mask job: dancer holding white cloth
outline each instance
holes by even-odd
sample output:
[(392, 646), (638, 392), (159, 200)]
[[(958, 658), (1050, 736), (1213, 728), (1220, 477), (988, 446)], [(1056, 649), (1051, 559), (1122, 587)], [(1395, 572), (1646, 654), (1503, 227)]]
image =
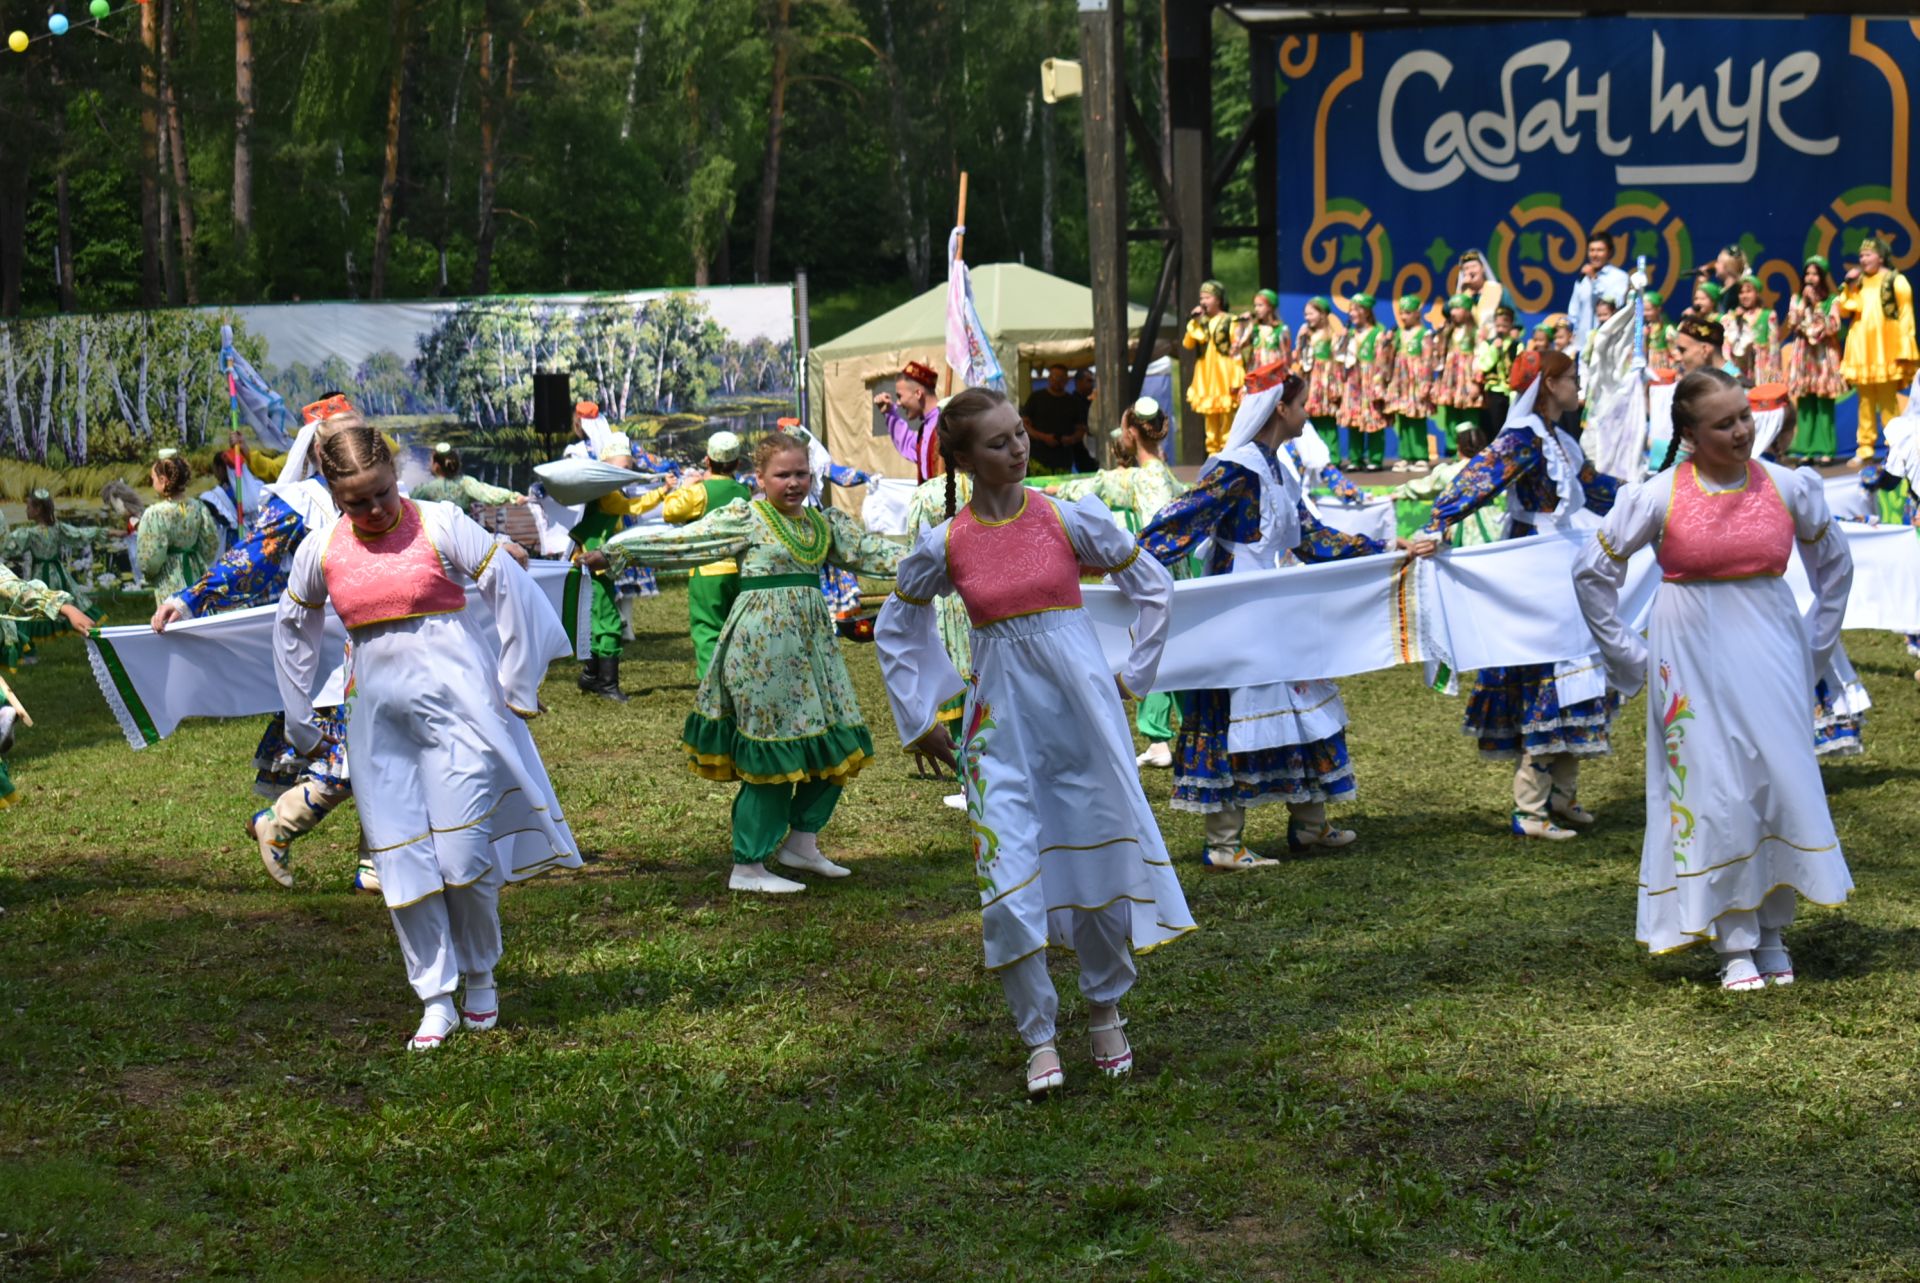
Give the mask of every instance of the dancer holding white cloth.
[[(898, 588), (881, 612), (874, 635), (902, 741), (955, 766), (964, 782), (981, 902), (986, 966), (998, 973), (1028, 1054), (1026, 1090), (1037, 1095), (1063, 1085), (1055, 1038), (1058, 1001), (1044, 959), (1049, 944), (1078, 953), (1097, 1069), (1112, 1077), (1130, 1072), (1134, 1058), (1117, 1005), (1137, 977), (1133, 957), (1195, 928), (1138, 775), (1121, 695), (1151, 688), (1169, 623), (1173, 578), (1140, 550), (1096, 500), (1066, 504), (1026, 488), (1027, 436), (1018, 414), (1001, 393), (974, 387), (951, 399), (937, 427), (949, 485), (962, 471), (974, 477), (973, 499), (955, 511), (955, 490), (948, 489), (948, 520), (923, 533), (897, 572)], [(1087, 570), (1103, 573), (1139, 608), (1133, 648), (1120, 672), (1113, 675), (1082, 605), (1080, 575)], [(971, 617), (973, 676), (963, 683), (940, 640), (935, 598), (957, 594)], [(962, 689), (966, 696), (959, 764), (939, 707)]]
[[(1517, 759), (1510, 830), (1517, 836), (1566, 841), (1578, 835), (1554, 820), (1585, 826), (1595, 818), (1577, 803), (1579, 759), (1610, 752), (1608, 732), (1615, 707), (1598, 664), (1583, 656), (1558, 662), (1481, 669), (1465, 714), (1463, 730), (1477, 739), (1483, 758)], [(1571, 435), (1551, 424), (1578, 402), (1571, 359), (1563, 353), (1527, 351), (1515, 362), (1510, 381), (1519, 394), (1494, 442), (1474, 456), (1435, 502), (1425, 534), (1444, 542), (1449, 527), (1467, 519), (1511, 487), (1511, 538), (1570, 528), (1582, 507), (1603, 515), (1610, 510), (1621, 483), (1594, 470)]]
[[(1623, 492), (1601, 530), (1575, 564), (1575, 594), (1605, 658), (1609, 684), (1626, 696), (1648, 683), (1647, 821), (1640, 879), (1637, 938), (1656, 954), (1711, 940), (1723, 959), (1722, 987), (1736, 991), (1793, 982), (1793, 966), (1781, 934), (1794, 918), (1797, 895), (1827, 906), (1845, 901), (1853, 885), (1834, 830), (1813, 745), (1806, 733), (1807, 704), (1837, 645), (1853, 574), (1847, 542), (1830, 518), (1819, 475), (1752, 459), (1753, 417), (1746, 395), (1732, 376), (1704, 368), (1682, 379), (1674, 398), (1675, 431), (1693, 448), (1691, 458)], [(1664, 574), (1645, 644), (1619, 618), (1618, 595), (1631, 553), (1651, 543)], [(1796, 538), (1817, 603), (1806, 624), (1784, 577)]]
[[(1357, 836), (1328, 822), (1326, 805), (1354, 798), (1356, 787), (1345, 741), (1346, 711), (1332, 681), (1319, 680), (1197, 691), (1189, 695), (1175, 753), (1173, 807), (1207, 816), (1205, 867), (1234, 872), (1278, 863), (1248, 849), (1243, 841), (1246, 808), (1284, 801), (1289, 808), (1289, 850), (1348, 846)], [(1207, 462), (1195, 488), (1166, 506), (1140, 536), (1141, 549), (1164, 564), (1176, 563), (1204, 544), (1208, 576), (1269, 570), (1297, 561), (1328, 561), (1408, 546), (1330, 530), (1307, 509), (1300, 478), (1278, 453), (1308, 426), (1306, 382), (1296, 373), (1276, 382), (1252, 378), (1222, 451)]]

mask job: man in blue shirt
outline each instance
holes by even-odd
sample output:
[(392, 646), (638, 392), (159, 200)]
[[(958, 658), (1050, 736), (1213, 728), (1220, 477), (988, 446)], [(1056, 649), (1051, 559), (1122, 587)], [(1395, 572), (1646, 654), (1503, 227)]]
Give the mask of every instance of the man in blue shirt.
[(1627, 272), (1610, 262), (1613, 251), (1612, 241), (1605, 234), (1597, 232), (1589, 236), (1586, 248), (1587, 259), (1574, 285), (1568, 315), (1574, 328), (1574, 350), (1584, 351), (1588, 336), (1596, 326), (1595, 303), (1602, 297), (1612, 298), (1617, 306), (1626, 299), (1629, 287)]

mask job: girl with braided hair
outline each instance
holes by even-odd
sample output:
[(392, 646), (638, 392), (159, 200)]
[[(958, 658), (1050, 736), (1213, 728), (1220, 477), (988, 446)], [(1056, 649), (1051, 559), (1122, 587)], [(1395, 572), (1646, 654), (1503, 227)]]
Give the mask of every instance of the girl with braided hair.
[[(1133, 541), (1096, 499), (1066, 503), (1025, 487), (1029, 445), (1019, 415), (999, 392), (974, 387), (951, 399), (939, 423), (940, 443), (949, 479), (962, 470), (973, 477), (973, 498), (921, 538), (899, 568), (899, 586), (878, 617), (875, 639), (901, 739), (954, 766), (964, 781), (981, 905), (986, 967), (998, 974), (1028, 1055), (1023, 1080), (1030, 1095), (1062, 1087), (1065, 1078), (1055, 1041), (1058, 1001), (1044, 958), (1050, 944), (1078, 953), (1096, 1068), (1110, 1077), (1130, 1073), (1134, 1058), (1117, 1005), (1137, 976), (1133, 957), (1195, 929), (1139, 778), (1122, 701), (1151, 688), (1170, 623), (1172, 579), (1153, 559), (1139, 555)], [(1132, 652), (1115, 675), (1081, 604), (1081, 573), (1104, 573), (1139, 609)], [(963, 681), (940, 644), (932, 600), (941, 593), (958, 595), (971, 618), (973, 675)], [(958, 691), (965, 691), (964, 733), (957, 747), (936, 713)]]
[(191, 474), (185, 460), (172, 450), (165, 450), (152, 466), (150, 480), (161, 499), (141, 511), (135, 548), (136, 564), (153, 591), (158, 606), (199, 579), (221, 553), (221, 533), (211, 510), (203, 503), (186, 501), (184, 495)]
[[(1746, 393), (1732, 376), (1709, 366), (1681, 379), (1674, 396), (1675, 441), (1686, 440), (1690, 457), (1621, 493), (1601, 529), (1576, 558), (1575, 594), (1604, 659), (1608, 684), (1624, 697), (1648, 684), (1647, 818), (1639, 881), (1637, 939), (1656, 954), (1710, 941), (1720, 956), (1722, 988), (1737, 992), (1793, 983), (1794, 968), (1783, 938), (1800, 896), (1828, 906), (1847, 900), (1853, 885), (1832, 824), (1812, 739), (1806, 733), (1807, 706), (1838, 645), (1852, 574), (1847, 542), (1830, 518), (1819, 474), (1753, 459), (1754, 416)], [(1618, 599), (1632, 553), (1651, 544), (1664, 575), (1645, 642), (1620, 616)], [(1805, 622), (1784, 576), (1797, 543), (1816, 602)], [(1728, 663), (1729, 639), (1738, 639), (1739, 663)]]

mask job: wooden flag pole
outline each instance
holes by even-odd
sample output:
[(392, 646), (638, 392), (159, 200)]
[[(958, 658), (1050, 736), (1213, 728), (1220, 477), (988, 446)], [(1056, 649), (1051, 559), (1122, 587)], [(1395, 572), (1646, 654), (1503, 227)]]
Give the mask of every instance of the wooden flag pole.
[[(968, 194), (969, 176), (967, 171), (962, 171), (959, 181), (957, 208), (954, 226), (961, 230), (955, 241), (953, 259), (963, 257), (964, 249), (964, 232)], [(943, 380), (943, 395), (952, 395), (954, 372), (943, 356), (943, 368), (945, 372)], [(952, 260), (950, 258), (949, 267), (950, 272)]]

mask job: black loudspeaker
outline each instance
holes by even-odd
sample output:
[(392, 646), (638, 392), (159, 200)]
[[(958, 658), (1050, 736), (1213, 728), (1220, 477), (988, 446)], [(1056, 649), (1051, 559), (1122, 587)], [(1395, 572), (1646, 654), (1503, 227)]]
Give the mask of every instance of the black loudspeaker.
[(570, 432), (573, 403), (569, 372), (534, 373), (534, 427), (550, 453), (555, 439), (564, 439)]

